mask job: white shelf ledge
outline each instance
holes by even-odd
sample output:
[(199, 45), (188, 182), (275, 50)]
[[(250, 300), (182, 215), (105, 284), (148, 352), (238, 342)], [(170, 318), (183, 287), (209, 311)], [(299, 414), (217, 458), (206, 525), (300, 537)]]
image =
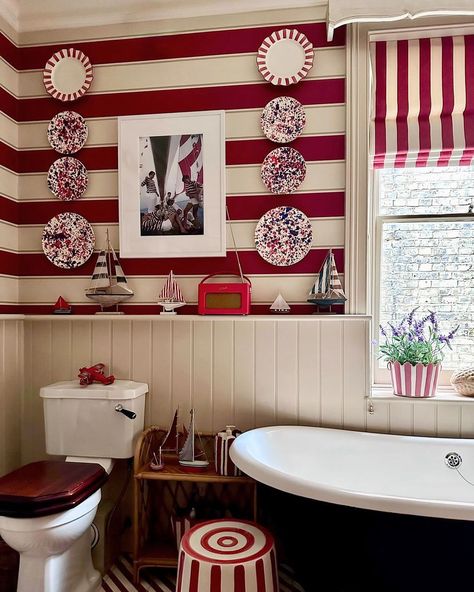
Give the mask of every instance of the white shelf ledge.
[(465, 396), (458, 394), (452, 387), (439, 387), (435, 396), (436, 397), (409, 397), (399, 396), (394, 394), (391, 386), (387, 385), (377, 385), (372, 388), (371, 398), (375, 401), (385, 400), (391, 402), (405, 402), (416, 403), (420, 402), (424, 403), (428, 402), (443, 403), (443, 402), (450, 403), (456, 402), (469, 403), (474, 403), (474, 397)]

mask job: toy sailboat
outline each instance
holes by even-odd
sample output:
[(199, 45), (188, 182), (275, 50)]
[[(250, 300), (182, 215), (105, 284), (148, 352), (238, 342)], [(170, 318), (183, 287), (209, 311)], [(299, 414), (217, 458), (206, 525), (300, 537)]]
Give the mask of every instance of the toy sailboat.
[[(209, 464), (209, 463), (204, 450), (200, 447), (196, 445), (195, 438), (195, 413), (193, 408), (190, 412), (191, 417), (187, 433), (187, 438), (182, 448), (179, 453), (179, 464), (188, 469), (205, 469)], [(198, 434), (198, 438), (200, 442), (200, 438)]]
[(335, 304), (343, 304), (347, 299), (344, 293), (338, 274), (333, 253), (330, 249), (324, 261), (308, 296), (307, 301), (317, 305), (319, 307), (330, 307)]
[(173, 310), (186, 304), (178, 284), (174, 278), (173, 270), (170, 272), (164, 286), (159, 295), (158, 302), (163, 308), (163, 311), (159, 314), (175, 314), (177, 313)]
[(287, 313), (290, 311), (290, 307), (283, 297), (282, 296), (280, 292), (277, 297), (274, 301), (270, 307), (270, 311), (277, 313)]
[(64, 298), (60, 296), (57, 300), (54, 306), (53, 313), (56, 314), (71, 314), (72, 312), (72, 308)]
[(104, 312), (104, 308), (115, 306), (134, 295), (134, 292), (128, 287), (127, 280), (125, 276), (116, 254), (110, 242), (108, 229), (107, 228), (105, 248), (99, 253), (93, 273), (90, 286), (85, 292), (86, 297), (99, 303), (101, 307), (101, 312), (95, 314), (124, 314), (117, 311), (108, 312)]

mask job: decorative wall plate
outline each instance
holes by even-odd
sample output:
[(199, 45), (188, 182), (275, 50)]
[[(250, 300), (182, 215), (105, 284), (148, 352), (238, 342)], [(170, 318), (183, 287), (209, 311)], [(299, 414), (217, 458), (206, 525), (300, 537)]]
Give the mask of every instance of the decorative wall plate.
[(47, 132), (48, 141), (53, 149), (62, 154), (73, 154), (80, 150), (84, 145), (88, 136), (88, 127), (83, 117), (79, 114), (73, 111), (63, 111), (54, 116), (50, 121)]
[(281, 85), (285, 86), (297, 83), (307, 75), (313, 64), (313, 46), (308, 40), (305, 35), (294, 29), (282, 29), (272, 33), (269, 37), (265, 38), (258, 50), (257, 57), (257, 66), (264, 79), (275, 85)]
[(274, 142), (282, 143), (291, 142), (301, 134), (306, 122), (306, 117), (303, 107), (300, 102), (291, 97), (281, 96), (270, 101), (265, 107), (261, 116), (261, 126), (264, 133), (267, 138)]
[(281, 194), (290, 193), (296, 190), (304, 180), (306, 173), (306, 165), (303, 157), (300, 152), (290, 147), (280, 147), (270, 152), (265, 158), (261, 166), (261, 173), (262, 181), (272, 193)]
[(92, 66), (88, 58), (82, 51), (72, 48), (62, 49), (51, 56), (45, 66), (43, 73), (43, 81), (47, 92), (56, 99), (63, 101), (72, 101), (77, 99), (84, 95), (90, 87), (93, 77)]
[(88, 177), (87, 170), (83, 164), (75, 158), (71, 157), (63, 157), (55, 161), (49, 169), (47, 177), (47, 182), (49, 190), (58, 198), (66, 201), (78, 199), (82, 196), (86, 189), (88, 184)]
[(264, 260), (276, 266), (287, 266), (292, 265), (303, 259), (310, 250), (312, 242), (312, 228), (309, 220), (304, 213), (294, 207), (282, 206), (268, 211), (258, 222), (255, 232), (255, 242), (257, 251)]
[(89, 259), (93, 252), (95, 241), (95, 236), (91, 226), (87, 220), (78, 214), (70, 212), (61, 213), (49, 220), (43, 231), (42, 240), (42, 247), (45, 254), (49, 261), (58, 267), (65, 269), (70, 269), (78, 267), (82, 265)]

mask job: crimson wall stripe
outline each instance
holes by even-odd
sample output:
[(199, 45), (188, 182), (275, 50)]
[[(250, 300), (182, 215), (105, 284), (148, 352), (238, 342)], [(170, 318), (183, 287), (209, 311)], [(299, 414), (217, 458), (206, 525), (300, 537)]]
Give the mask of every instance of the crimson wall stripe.
[(16, 253), (0, 250), (0, 274), (10, 275), (15, 276), (19, 276), (20, 266), (20, 254)]
[(428, 38), (421, 39), (419, 44), (420, 66), (419, 92), (420, 100), (420, 109), (418, 118), (419, 134), (419, 152), (416, 163), (416, 167), (426, 166), (431, 146), (431, 135), (429, 115), (431, 111), (431, 40)]
[(21, 54), (22, 50), (11, 41), (4, 33), (0, 32), (0, 56), (8, 63), (14, 68), (18, 70), (21, 68)]
[(408, 121), (407, 121), (409, 105), (408, 100), (408, 86), (409, 82), (408, 61), (408, 40), (402, 40), (397, 43), (397, 102), (398, 106), (397, 121), (397, 153), (395, 161), (395, 167), (404, 167), (408, 149)]
[(73, 212), (77, 213), (83, 216), (91, 223), (118, 223), (119, 219), (118, 210), (118, 199), (89, 200), (85, 199), (64, 202), (55, 198), (51, 194), (51, 200), (42, 202), (28, 202), (19, 204), (19, 215), (17, 224), (45, 224), (53, 217), (64, 211)]
[(465, 87), (466, 97), (466, 105), (463, 115), (465, 139), (467, 148), (464, 152), (461, 160), (461, 164), (471, 164), (469, 153), (474, 145), (474, 36), (465, 36), (465, 75), (466, 83)]
[[(30, 173), (47, 172), (52, 163), (62, 155), (51, 149), (29, 150), (19, 151), (7, 145), (0, 141), (0, 164), (18, 173)], [(292, 143), (293, 147), (301, 152), (306, 161), (343, 160), (345, 155), (343, 134), (332, 136), (308, 136), (299, 138)], [(255, 139), (251, 140), (235, 140), (226, 142), (226, 165), (232, 165), (261, 164), (268, 153), (275, 148), (275, 144), (266, 139)], [(118, 166), (118, 150), (116, 146), (105, 146), (101, 147), (86, 147), (74, 156), (80, 159), (89, 171), (94, 170), (116, 170)]]
[(375, 144), (374, 149), (375, 153), (374, 168), (378, 168), (383, 167), (384, 162), (384, 158), (378, 155), (385, 155), (386, 147), (386, 130), (385, 126), (386, 112), (386, 69), (387, 61), (386, 50), (387, 46), (386, 42), (381, 42), (376, 44), (375, 49), (375, 65), (376, 77), (375, 100)]
[(18, 122), (20, 117), (20, 100), (13, 96), (0, 86), (0, 103), (1, 107), (0, 110), (13, 120)]
[(454, 81), (453, 58), (453, 37), (443, 37), (441, 41), (442, 45), (442, 87), (443, 103), (440, 116), (441, 120), (442, 145), (443, 149), (438, 160), (438, 166), (449, 166), (450, 158), (453, 152), (454, 144), (453, 120), (452, 115), (454, 107)]
[(20, 224), (20, 207), (18, 203), (12, 200), (7, 197), (0, 195), (0, 219), (7, 222), (14, 224)]
[[(0, 218), (15, 224), (45, 224), (54, 216), (65, 211), (75, 212), (83, 216), (91, 223), (119, 223), (118, 207), (119, 203), (117, 198), (94, 200), (83, 199), (66, 202), (52, 198), (47, 201), (17, 203), (0, 196)], [(277, 196), (273, 194), (252, 196), (226, 196), (231, 220), (257, 220), (269, 210), (283, 204), (292, 206), (302, 210), (309, 218), (344, 217), (344, 192), (316, 192), (312, 193), (293, 194), (288, 196)]]
[[(216, 55), (224, 55), (244, 53), (256, 53), (264, 38), (270, 35), (277, 27), (271, 26), (211, 31), (169, 34), (158, 36), (144, 36), (129, 38), (77, 42), (73, 43), (74, 48), (83, 51), (94, 65), (122, 63), (154, 60), (177, 59)], [(22, 69), (42, 69), (49, 58), (56, 52), (65, 47), (69, 47), (72, 43), (58, 43), (41, 46), (20, 47), (20, 63), (16, 62)], [(326, 24), (322, 22), (293, 24), (288, 26), (297, 29), (306, 36), (316, 48), (342, 46), (346, 43), (344, 27), (337, 30), (333, 42), (328, 42), (326, 38)]]
[(310, 218), (326, 217), (340, 217), (344, 216), (345, 201), (345, 196), (344, 192), (322, 192), (320, 193), (310, 193), (294, 194), (287, 196), (277, 196), (273, 194), (258, 196), (227, 196), (227, 202), (231, 220), (257, 220), (269, 210), (284, 205), (289, 205), (297, 208), (301, 210)]
[[(170, 258), (124, 259), (120, 260), (126, 276), (142, 276), (167, 275), (172, 268), (177, 275), (205, 275), (213, 273), (231, 272), (236, 273), (238, 269), (235, 252), (229, 251), (225, 257), (205, 258)], [(91, 257), (87, 263), (78, 268), (65, 270), (55, 266), (41, 253), (25, 253), (13, 254), (9, 252), (0, 250), (0, 273), (5, 273), (24, 276), (38, 277), (45, 276), (64, 277), (91, 276), (95, 263), (95, 257)], [(244, 273), (265, 275), (315, 273), (319, 270), (327, 253), (326, 249), (311, 249), (306, 257), (301, 261), (289, 267), (278, 267), (264, 261), (256, 251), (238, 251)], [(344, 251), (341, 247), (333, 250), (338, 271), (344, 273)]]
[[(157, 113), (173, 113), (185, 111), (195, 111), (221, 109), (227, 110), (262, 108), (272, 99), (282, 94), (280, 88), (264, 82), (260, 83), (173, 89), (96, 94), (88, 93), (73, 103), (75, 108), (84, 117), (108, 117)], [(304, 84), (291, 86), (285, 89), (285, 95), (294, 97), (304, 105), (329, 104), (339, 104), (345, 101), (345, 78), (326, 79), (306, 80)], [(48, 120), (64, 108), (47, 96), (38, 98), (20, 99), (19, 121), (23, 122), (27, 121)]]

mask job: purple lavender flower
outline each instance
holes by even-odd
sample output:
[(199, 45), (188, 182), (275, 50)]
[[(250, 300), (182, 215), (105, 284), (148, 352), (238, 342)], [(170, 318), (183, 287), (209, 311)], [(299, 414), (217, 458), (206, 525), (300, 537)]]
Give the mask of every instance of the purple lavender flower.
[(433, 311), (430, 311), (429, 319), (432, 325), (434, 332), (437, 333), (438, 329), (438, 321), (436, 315)]
[(409, 327), (411, 327), (413, 323), (413, 319), (415, 311), (420, 307), (416, 307), (410, 312), (407, 318), (407, 322)]
[(387, 335), (385, 330), (383, 326), (381, 325), (379, 325), (380, 331), (382, 335), (382, 336), (387, 337)]

